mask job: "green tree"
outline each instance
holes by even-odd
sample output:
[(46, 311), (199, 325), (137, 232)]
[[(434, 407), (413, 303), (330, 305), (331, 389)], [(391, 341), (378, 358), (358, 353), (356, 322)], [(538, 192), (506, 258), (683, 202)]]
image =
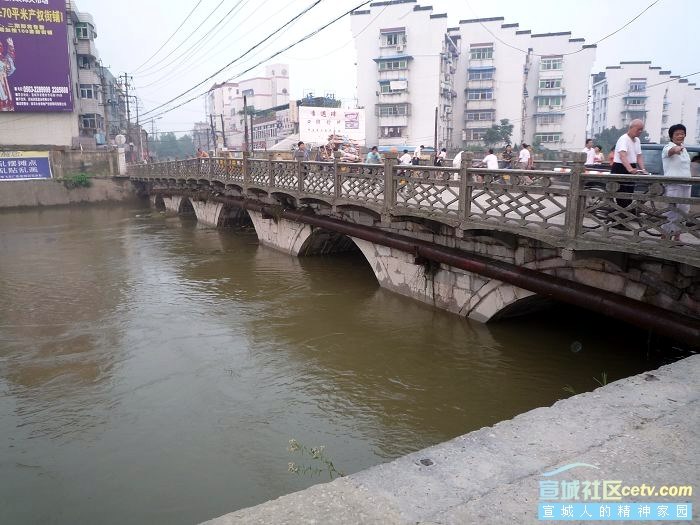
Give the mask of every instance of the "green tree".
[(486, 130), (483, 138), (484, 144), (488, 147), (500, 144), (507, 144), (511, 143), (511, 138), (514, 126), (510, 124), (509, 119), (501, 119), (499, 124), (495, 124), (490, 128)]
[(182, 159), (194, 155), (195, 149), (191, 135), (184, 135), (178, 138), (173, 132), (160, 134), (157, 138), (151, 145), (152, 154), (159, 159), (173, 158), (177, 157)]
[[(600, 133), (596, 134), (594, 138), (594, 144), (600, 146), (603, 152), (608, 153), (612, 147), (614, 147), (617, 141), (628, 130), (624, 129), (619, 129), (613, 126), (613, 127), (603, 129)], [(640, 142), (649, 142), (649, 136), (645, 129), (640, 137)], [(583, 145), (581, 145), (582, 149)]]

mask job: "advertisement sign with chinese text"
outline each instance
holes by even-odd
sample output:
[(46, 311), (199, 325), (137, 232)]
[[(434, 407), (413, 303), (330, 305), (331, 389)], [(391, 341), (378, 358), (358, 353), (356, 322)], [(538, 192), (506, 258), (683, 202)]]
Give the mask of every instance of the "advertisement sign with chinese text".
[(48, 151), (2, 151), (0, 154), (0, 181), (8, 181), (39, 179), (48, 179), (52, 178)]
[(365, 118), (364, 109), (348, 109), (300, 106), (298, 109), (299, 113), (299, 120), (300, 140), (306, 143), (317, 145), (325, 145), (329, 140), (329, 136), (336, 135), (348, 141), (353, 141), (363, 146), (365, 142)]
[(0, 111), (27, 112), (47, 112), (72, 111), (73, 107), (67, 34), (66, 5), (65, 0), (0, 0)]

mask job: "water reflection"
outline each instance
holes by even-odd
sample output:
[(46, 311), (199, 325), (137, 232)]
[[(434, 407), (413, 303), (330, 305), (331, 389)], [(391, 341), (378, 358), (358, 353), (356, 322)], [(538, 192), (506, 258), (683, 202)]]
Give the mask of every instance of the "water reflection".
[[(287, 439), (294, 437), (309, 445), (324, 444), (338, 466), (349, 473), (565, 397), (562, 387), (569, 383), (581, 392), (596, 387), (592, 379), (605, 370), (612, 380), (651, 367), (630, 332), (616, 325), (614, 339), (599, 319), (563, 308), (538, 317), (483, 326), (380, 289), (361, 254), (298, 259), (259, 245), (250, 230), (220, 231), (143, 208), (84, 208), (0, 214), (0, 415), (0, 523), (193, 523), (293, 491), (320, 480), (287, 475)], [(582, 351), (570, 351), (574, 341), (581, 342)]]

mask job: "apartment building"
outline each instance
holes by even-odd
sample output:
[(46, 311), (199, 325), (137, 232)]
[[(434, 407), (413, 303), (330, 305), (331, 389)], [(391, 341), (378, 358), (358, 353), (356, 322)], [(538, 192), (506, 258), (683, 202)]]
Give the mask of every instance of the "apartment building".
[[(118, 80), (102, 65), (95, 43), (97, 36), (95, 22), (92, 15), (78, 10), (75, 2), (62, 0), (47, 0), (25, 14), (18, 10), (17, 22), (8, 19), (0, 31), (0, 39), (6, 47), (6, 37), (11, 36), (16, 48), (16, 70), (8, 79), (14, 104), (0, 113), (0, 145), (26, 146), (45, 145), (93, 149), (107, 144), (125, 128), (125, 98)], [(32, 26), (17, 23), (22, 16), (34, 17)]]
[(645, 129), (651, 141), (662, 143), (669, 142), (668, 130), (671, 125), (682, 122), (687, 128), (689, 137), (688, 142), (700, 143), (699, 119), (700, 109), (700, 88), (686, 79), (671, 74), (671, 70), (664, 70), (648, 61), (627, 61), (618, 65), (605, 67), (605, 71), (592, 75), (591, 137), (612, 126), (624, 130), (633, 119), (642, 119), (645, 123)]
[(358, 59), (358, 105), (366, 109), (366, 143), (390, 146), (433, 144), (436, 108), (437, 110), (437, 135), (439, 145), (451, 145), (454, 141), (454, 102), (457, 96), (454, 86), (459, 49), (454, 39), (447, 33), (447, 14), (433, 13), (432, 7), (418, 5), (415, 0), (394, 0), (372, 3), (369, 9), (352, 12), (351, 29), (354, 35)]
[(273, 64), (265, 67), (265, 76), (254, 77), (236, 82), (231, 82), (216, 84), (210, 89), (206, 99), (206, 106), (207, 118), (216, 131), (217, 139), (217, 147), (223, 147), (223, 139), (225, 134), (227, 149), (242, 149), (244, 141), (244, 129), (243, 112), (245, 95), (248, 107), (256, 111), (269, 109), (289, 103), (289, 68), (287, 64)]
[(456, 106), (463, 108), (463, 119), (459, 123), (462, 133), (462, 146), (482, 144), (487, 129), (506, 118), (513, 127), (512, 142), (538, 143), (549, 149), (579, 150), (585, 142), (587, 122), (587, 100), (590, 81), (589, 76), (595, 57), (595, 45), (586, 45), (583, 38), (575, 38), (568, 32), (534, 34), (529, 30), (521, 29), (517, 23), (506, 23), (502, 17), (460, 20), (458, 27), (451, 27), (448, 32), (460, 45), (458, 74), (456, 84), (457, 97)]
[(372, 143), (375, 136), (379, 145), (412, 145), (432, 143), (435, 111), (438, 107), (438, 146), (461, 148), (472, 145), (482, 145), (486, 130), (506, 119), (514, 126), (512, 142), (535, 142), (552, 149), (581, 149), (586, 139), (588, 94), (591, 70), (595, 57), (595, 45), (586, 45), (584, 39), (572, 37), (570, 32), (536, 34), (520, 28), (518, 23), (505, 23), (503, 17), (461, 20), (458, 27), (447, 27), (447, 14), (434, 14), (429, 6), (422, 7), (413, 0), (391, 0), (371, 4), (369, 9), (354, 12), (351, 21), (358, 57), (358, 94), (360, 106), (367, 109), (367, 141)]

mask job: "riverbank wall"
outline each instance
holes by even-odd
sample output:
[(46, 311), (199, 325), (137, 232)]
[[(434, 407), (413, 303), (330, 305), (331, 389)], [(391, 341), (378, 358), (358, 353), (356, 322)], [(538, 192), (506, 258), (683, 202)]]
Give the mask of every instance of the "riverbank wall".
[[(696, 492), (688, 497), (623, 497), (616, 500), (603, 500), (603, 481), (615, 486), (689, 486), (698, 491), (700, 457), (700, 354), (670, 365), (609, 384), (590, 392), (559, 401), (550, 407), (531, 410), (514, 418), (357, 473), (208, 521), (206, 525), (228, 525), (236, 523), (411, 524), (483, 524), (543, 523), (537, 518), (544, 505), (555, 507), (564, 504), (612, 504), (631, 502), (695, 503), (689, 519), (698, 518), (698, 497)], [(584, 483), (600, 481), (599, 498), (585, 500)], [(563, 498), (563, 482), (578, 488)]]
[(119, 202), (136, 199), (137, 195), (129, 179), (90, 177), (88, 187), (75, 186), (70, 179), (61, 180), (57, 179), (14, 181), (0, 181), (0, 209), (65, 205), (84, 203), (111, 202)]

